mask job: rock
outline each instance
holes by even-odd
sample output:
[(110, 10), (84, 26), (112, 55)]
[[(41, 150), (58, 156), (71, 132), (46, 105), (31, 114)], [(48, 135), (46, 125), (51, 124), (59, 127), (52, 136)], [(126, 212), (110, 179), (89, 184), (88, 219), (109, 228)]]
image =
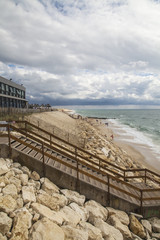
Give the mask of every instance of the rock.
[(59, 193), (59, 188), (53, 183), (48, 179), (46, 178), (44, 178), (44, 183), (42, 185), (42, 189), (49, 194), (53, 195), (51, 194), (55, 193)]
[(135, 240), (141, 240), (143, 239), (138, 236), (132, 233), (132, 239)]
[(17, 205), (15, 199), (13, 199), (10, 195), (6, 195), (4, 196), (0, 196), (0, 211), (3, 211), (7, 213), (13, 212), (16, 208)]
[(149, 232), (149, 233), (151, 237), (152, 231), (152, 227), (149, 221), (147, 220), (141, 220), (141, 222), (144, 228)]
[(13, 225), (12, 234), (11, 240), (20, 240), (20, 239), (24, 240), (28, 240), (28, 236), (29, 232), (28, 230), (31, 226), (32, 216), (27, 209), (23, 208), (25, 209), (20, 210), (22, 211), (17, 212), (16, 216), (15, 216)]
[(39, 220), (40, 216), (40, 214), (36, 213), (35, 213), (32, 220), (34, 221), (32, 222), (37, 222)]
[(87, 211), (89, 215), (89, 217), (88, 221), (92, 224), (94, 223), (95, 218), (99, 218), (105, 221), (107, 220), (108, 216), (108, 210), (98, 203), (92, 200), (89, 201), (85, 203), (85, 208)]
[(150, 218), (149, 221), (152, 227), (153, 232), (156, 233), (160, 233), (160, 219), (156, 218), (158, 217), (152, 217), (154, 218)]
[(17, 168), (13, 167), (12, 166), (12, 171), (14, 171), (15, 175), (22, 174), (23, 174), (23, 171)]
[(40, 175), (35, 171), (33, 171), (30, 176), (30, 178), (31, 178), (36, 181), (39, 181), (40, 179)]
[(0, 176), (5, 174), (6, 173), (10, 170), (8, 166), (7, 165), (6, 161), (2, 158), (0, 158)]
[(21, 171), (22, 169), (23, 173), (28, 175), (29, 178), (31, 173), (31, 171), (27, 168), (29, 167), (24, 166), (22, 168), (21, 166)]
[(34, 188), (31, 186), (32, 187), (28, 186), (23, 186), (22, 189), (22, 196), (24, 203), (32, 202), (36, 202), (36, 196), (35, 198)]
[(13, 177), (9, 178), (9, 181), (10, 183), (15, 185), (17, 189), (18, 193), (22, 190), (21, 181), (21, 180), (16, 177), (11, 176)]
[(59, 226), (48, 219), (46, 218), (44, 218), (40, 220), (33, 225), (31, 230), (31, 234), (29, 239), (32, 240), (64, 240), (64, 239), (66, 240), (66, 238), (64, 238), (64, 233), (62, 229)]
[(88, 240), (88, 235), (87, 231), (70, 226), (66, 225), (68, 226), (62, 226), (62, 229), (65, 235), (65, 240)]
[(83, 206), (85, 201), (85, 196), (83, 195), (81, 195), (77, 192), (66, 189), (61, 190), (61, 192), (66, 196), (70, 203), (73, 202), (77, 203), (78, 205)]
[(21, 166), (21, 164), (17, 162), (15, 162), (11, 165), (15, 168), (20, 168)]
[(99, 228), (101, 232), (104, 239), (107, 240), (123, 240), (123, 236), (120, 231), (115, 228), (114, 227), (109, 225), (109, 224), (105, 222), (101, 219), (100, 218), (96, 218), (94, 221), (94, 226), (98, 228), (98, 230)]
[(74, 210), (67, 206), (66, 206), (60, 210), (60, 212), (62, 215), (64, 220), (64, 224), (70, 225), (73, 226), (77, 226), (77, 225), (80, 221), (81, 220), (81, 216), (76, 212)]
[[(14, 177), (15, 176), (15, 172), (12, 170), (11, 170), (5, 174), (5, 177), (9, 179), (10, 177)], [(8, 184), (8, 183), (7, 182), (7, 184)]]
[(108, 214), (109, 216), (114, 215), (119, 219), (121, 223), (128, 226), (129, 224), (129, 217), (128, 216), (124, 211), (118, 210), (112, 209), (114, 208), (107, 207), (106, 209), (108, 210)]
[(107, 221), (107, 223), (108, 223), (120, 231), (124, 237), (124, 239), (128, 240), (132, 239), (132, 236), (130, 231), (129, 230), (128, 226), (125, 225), (121, 223), (121, 222), (114, 213), (113, 215), (111, 215)]
[(80, 215), (81, 221), (86, 222), (88, 220), (89, 216), (88, 212), (87, 211), (84, 207), (79, 206), (78, 204), (73, 202), (74, 203), (69, 204), (69, 207), (73, 209), (74, 211)]
[(43, 217), (45, 217), (51, 220), (55, 223), (59, 225), (62, 225), (63, 221), (63, 217), (62, 213), (58, 212), (56, 212), (52, 210), (47, 207), (42, 205), (43, 204), (36, 203), (32, 203), (31, 206), (35, 212), (39, 214)]
[(143, 226), (142, 225), (135, 216), (131, 214), (130, 217), (130, 224), (129, 226), (131, 231), (136, 235), (143, 239), (144, 238), (146, 237), (146, 234)]
[(9, 195), (13, 197), (15, 200), (18, 196), (17, 193), (17, 189), (15, 185), (14, 184), (10, 184), (8, 185), (5, 187), (4, 187), (2, 191), (4, 195)]
[(160, 239), (160, 233), (152, 233), (152, 239), (155, 238), (156, 239)]
[(28, 175), (26, 174), (20, 174), (20, 177), (19, 175), (22, 185), (24, 186), (28, 184)]
[(9, 217), (8, 217), (6, 213), (2, 212), (0, 212), (0, 233), (2, 233), (4, 235), (8, 232), (10, 231), (12, 224), (12, 219)]
[(39, 190), (41, 185), (40, 186), (40, 182), (38, 181), (36, 181), (32, 179), (31, 178), (28, 182), (28, 186), (32, 186), (36, 189), (34, 190)]
[(88, 233), (88, 240), (96, 240), (94, 239), (99, 240), (103, 240), (102, 234), (100, 230), (91, 224), (87, 222), (81, 222), (80, 225), (81, 228), (85, 229)]
[(63, 195), (56, 193), (52, 194), (52, 196), (48, 194), (45, 192), (42, 194), (38, 194), (37, 197), (37, 202), (42, 204), (48, 207), (53, 210), (58, 211), (59, 211), (59, 209), (65, 206), (68, 202), (67, 198)]
[(7, 240), (7, 237), (2, 235), (0, 232), (0, 240)]
[(19, 196), (16, 201), (17, 201), (17, 208), (23, 208), (23, 200), (21, 196)]

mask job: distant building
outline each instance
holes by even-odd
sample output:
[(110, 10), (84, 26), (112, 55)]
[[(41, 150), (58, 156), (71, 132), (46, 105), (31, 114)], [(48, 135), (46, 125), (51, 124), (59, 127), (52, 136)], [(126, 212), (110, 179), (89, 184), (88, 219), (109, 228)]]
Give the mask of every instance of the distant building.
[(12, 79), (9, 80), (0, 76), (0, 108), (3, 107), (8, 108), (12, 107), (13, 108), (23, 108), (27, 107), (27, 101), (25, 98), (26, 93), (26, 89), (25, 87), (14, 82), (12, 82)]

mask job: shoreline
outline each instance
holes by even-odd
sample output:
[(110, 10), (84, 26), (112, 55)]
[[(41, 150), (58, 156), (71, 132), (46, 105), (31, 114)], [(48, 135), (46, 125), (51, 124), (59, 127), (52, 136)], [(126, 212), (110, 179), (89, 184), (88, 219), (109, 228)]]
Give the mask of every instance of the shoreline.
[[(110, 127), (113, 132), (114, 136), (114, 138), (113, 142), (119, 147), (126, 151), (129, 156), (137, 163), (142, 165), (142, 166), (160, 174), (160, 162), (154, 155), (153, 150), (152, 150), (145, 144), (136, 143), (129, 141), (132, 137), (127, 135), (127, 132), (121, 129), (120, 126), (116, 125), (115, 124), (115, 128), (112, 127), (112, 123), (110, 123)], [(123, 133), (123, 137), (125, 133), (126, 134), (126, 138), (128, 141), (123, 139), (119, 132), (117, 134), (116, 129), (117, 127), (120, 133), (121, 132)]]

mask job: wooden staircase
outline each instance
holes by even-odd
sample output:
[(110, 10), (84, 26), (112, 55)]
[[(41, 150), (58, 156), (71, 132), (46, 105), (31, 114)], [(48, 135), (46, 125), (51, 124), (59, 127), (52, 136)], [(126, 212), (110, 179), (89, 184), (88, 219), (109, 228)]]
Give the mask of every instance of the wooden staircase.
[[(13, 124), (0, 126), (8, 128), (8, 143), (10, 150), (14, 149), (31, 157), (43, 163), (44, 169), (44, 175), (45, 173), (45, 166), (49, 166), (71, 176), (96, 188), (105, 191), (108, 197), (108, 204), (110, 201), (110, 197), (114, 196), (136, 205), (138, 207), (160, 206), (160, 187), (150, 187), (147, 183), (147, 181), (152, 181), (155, 183), (160, 184), (160, 177), (158, 174), (146, 169), (123, 169), (92, 154), (59, 138), (32, 124), (22, 120), (20, 123), (25, 125), (24, 129), (17, 127)], [(46, 134), (45, 137), (41, 134), (33, 130), (34, 128)], [(137, 173), (140, 175), (128, 176), (128, 172)], [(136, 178), (142, 179), (141, 182), (132, 181)], [(20, 135), (17, 136), (10, 131), (11, 129)], [(27, 125), (31, 127), (27, 130)], [(47, 133), (49, 137), (46, 137)]]

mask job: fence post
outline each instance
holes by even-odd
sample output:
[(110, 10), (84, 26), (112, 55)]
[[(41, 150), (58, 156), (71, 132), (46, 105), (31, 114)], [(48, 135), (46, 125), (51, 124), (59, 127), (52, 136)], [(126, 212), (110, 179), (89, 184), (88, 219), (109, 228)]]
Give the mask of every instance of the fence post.
[(140, 204), (140, 211), (142, 215), (143, 207), (143, 190), (140, 190), (141, 195), (140, 200), (141, 201)]
[(77, 180), (79, 180), (79, 167), (77, 155), (77, 148), (75, 148), (75, 157), (77, 164)]
[(43, 175), (45, 178), (45, 162), (44, 149), (44, 143), (42, 143), (42, 152), (43, 166)]
[(50, 147), (52, 144), (52, 137), (50, 133)]
[(108, 204), (110, 207), (110, 179), (109, 175), (107, 175), (108, 181)]
[(145, 184), (147, 180), (147, 170), (145, 168)]
[(27, 134), (27, 122), (25, 120), (25, 131)]
[(101, 167), (101, 160), (99, 158), (99, 171)]
[(9, 156), (11, 159), (11, 154), (12, 152), (11, 147), (11, 143), (10, 130), (10, 125), (8, 123), (8, 137), (9, 151)]
[(124, 169), (124, 181), (126, 181), (126, 171)]

